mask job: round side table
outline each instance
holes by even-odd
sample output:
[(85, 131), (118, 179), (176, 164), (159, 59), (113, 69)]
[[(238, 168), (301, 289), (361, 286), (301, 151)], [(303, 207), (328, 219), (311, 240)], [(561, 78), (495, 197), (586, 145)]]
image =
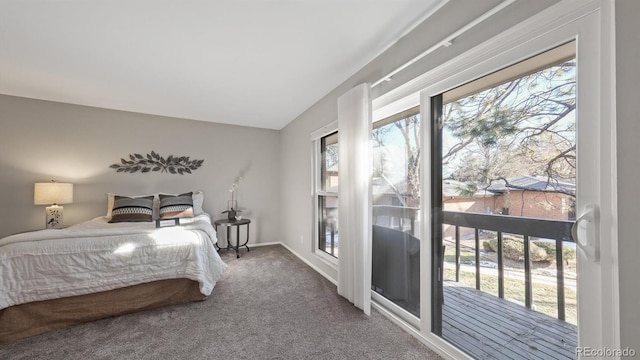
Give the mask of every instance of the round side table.
[[(251, 223), (250, 219), (233, 220), (225, 219), (214, 220), (214, 227), (217, 232), (218, 226), (225, 226), (227, 229), (227, 245), (226, 249), (228, 250), (232, 248), (236, 250), (236, 257), (239, 258), (240, 257), (239, 248), (243, 246), (247, 248), (248, 252), (250, 249), (247, 245), (249, 238), (249, 224)], [(246, 225), (247, 229), (247, 233), (246, 240), (242, 245), (239, 244), (240, 238), (240, 225)], [(230, 239), (231, 228), (235, 226), (236, 228), (236, 245), (234, 246), (231, 244)], [(216, 247), (220, 248), (216, 243)]]

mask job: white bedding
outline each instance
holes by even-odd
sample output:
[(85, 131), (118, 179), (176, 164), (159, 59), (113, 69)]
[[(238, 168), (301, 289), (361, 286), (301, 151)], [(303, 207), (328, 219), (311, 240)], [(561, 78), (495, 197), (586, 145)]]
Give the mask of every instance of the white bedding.
[(200, 292), (208, 297), (227, 266), (220, 258), (214, 247), (216, 236), (208, 215), (204, 214), (195, 217), (193, 222), (185, 225), (155, 229), (155, 223), (126, 223), (108, 224), (108, 217), (100, 217), (65, 229), (36, 231), (9, 236), (0, 240), (0, 309), (24, 303), (98, 292), (159, 280), (178, 278), (186, 278), (200, 282)]

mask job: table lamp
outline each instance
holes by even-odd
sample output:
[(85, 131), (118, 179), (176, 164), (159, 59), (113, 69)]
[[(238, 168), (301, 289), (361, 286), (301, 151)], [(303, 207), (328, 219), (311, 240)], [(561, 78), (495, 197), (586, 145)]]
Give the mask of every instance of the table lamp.
[(63, 228), (63, 207), (58, 204), (68, 204), (73, 202), (73, 184), (69, 183), (58, 183), (54, 181), (46, 183), (35, 183), (34, 188), (34, 205), (50, 205), (46, 207), (46, 229), (56, 229)]

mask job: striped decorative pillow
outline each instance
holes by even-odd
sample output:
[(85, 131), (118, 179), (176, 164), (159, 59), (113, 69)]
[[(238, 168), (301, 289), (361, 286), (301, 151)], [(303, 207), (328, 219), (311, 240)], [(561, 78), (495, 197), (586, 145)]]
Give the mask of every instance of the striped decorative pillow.
[(193, 217), (194, 215), (192, 192), (176, 195), (169, 195), (161, 194), (159, 195), (160, 199), (159, 218), (161, 219), (176, 218)]
[(114, 196), (114, 204), (110, 223), (127, 222), (151, 222), (153, 215), (153, 196), (134, 198), (122, 196)]

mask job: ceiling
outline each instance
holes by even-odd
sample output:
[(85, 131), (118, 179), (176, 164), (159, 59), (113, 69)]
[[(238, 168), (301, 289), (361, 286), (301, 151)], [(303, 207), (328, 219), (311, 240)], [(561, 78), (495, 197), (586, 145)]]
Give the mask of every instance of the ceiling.
[(85, 0), (0, 0), (0, 94), (197, 120), (274, 129), (280, 129), (365, 65), (442, 4), (442, 0)]

